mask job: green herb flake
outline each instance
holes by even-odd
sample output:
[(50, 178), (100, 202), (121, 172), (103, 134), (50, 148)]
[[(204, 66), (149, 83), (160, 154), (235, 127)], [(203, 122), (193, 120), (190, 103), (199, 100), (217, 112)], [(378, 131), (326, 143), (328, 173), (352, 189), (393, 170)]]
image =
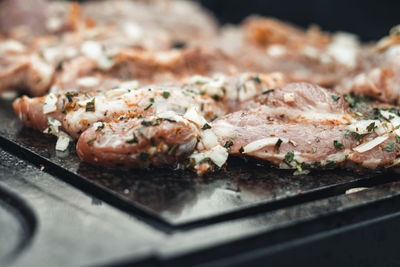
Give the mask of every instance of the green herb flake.
[(199, 163), (204, 163), (211, 162), (211, 158), (210, 157), (206, 157), (202, 159)]
[(392, 142), (388, 145), (383, 147), (383, 149), (389, 152), (392, 152), (394, 147), (394, 142)]
[(67, 97), (68, 101), (68, 102), (72, 103), (73, 101), (72, 96), (73, 98), (73, 93), (69, 92), (68, 92), (64, 95)]
[(280, 150), (279, 149), (283, 141), (280, 139), (278, 139), (278, 140), (274, 147), (274, 151), (277, 153), (279, 153)]
[(165, 99), (169, 99), (168, 98), (170, 95), (171, 94), (167, 91), (165, 91), (163, 92), (163, 96)]
[(354, 107), (356, 103), (356, 99), (354, 98), (349, 95), (345, 94), (344, 97), (344, 98), (351, 107)]
[(169, 155), (173, 155), (179, 146), (180, 145), (176, 144), (172, 146), (168, 149), (167, 154)]
[(372, 123), (368, 125), (366, 129), (369, 131), (367, 132), (370, 132), (377, 128), (377, 125), (376, 127), (375, 122), (372, 122)]
[(339, 150), (344, 149), (344, 145), (339, 141), (338, 140), (334, 140), (333, 143), (335, 147), (335, 148)]
[(261, 84), (261, 79), (257, 76), (256, 76), (252, 78), (253, 81), (259, 84)]
[(289, 165), (292, 166), (289, 164), (293, 161), (294, 157), (294, 153), (295, 152), (291, 151), (289, 152), (285, 155), (284, 162)]
[(152, 122), (150, 121), (143, 120), (141, 124), (144, 126), (148, 126), (152, 125)]
[(66, 114), (67, 113), (65, 107), (66, 106), (62, 106), (61, 108), (61, 112), (64, 114)]
[(363, 137), (361, 137), (363, 136), (355, 132), (351, 132), (351, 136), (355, 139), (359, 141), (361, 141)]
[(233, 146), (233, 142), (230, 140), (228, 141), (226, 141), (224, 145), (225, 148), (228, 149), (232, 146)]
[(151, 125), (154, 126), (158, 125), (162, 122), (161, 121), (160, 119), (156, 119), (155, 121), (152, 121)]
[(96, 128), (96, 131), (98, 131), (104, 128), (105, 124), (104, 126), (104, 123), (100, 123), (102, 124), (100, 125)]
[(203, 125), (202, 129), (204, 130), (211, 129), (211, 126), (207, 123)]
[(312, 147), (313, 154), (314, 153), (318, 152), (317, 151), (317, 147)]
[(295, 161), (296, 166), (297, 170), (297, 171), (301, 173), (303, 170), (301, 164), (299, 162)]
[(125, 141), (128, 143), (138, 143), (138, 139), (136, 135), (133, 133), (133, 136), (129, 139)]
[(154, 103), (150, 103), (149, 105), (144, 108), (144, 110), (148, 110), (153, 104)]
[(94, 97), (91, 101), (86, 103), (86, 109), (84, 110), (89, 111), (90, 111), (94, 112), (95, 110), (95, 99)]
[(262, 92), (263, 95), (271, 93), (275, 91), (275, 89), (269, 89), (267, 90)]
[(332, 95), (331, 94), (332, 99), (336, 102), (340, 99), (340, 96)]
[(87, 143), (88, 144), (92, 144), (95, 140), (96, 142), (97, 137), (98, 136), (94, 137), (88, 140)]
[(218, 118), (218, 117), (219, 116), (214, 114), (211, 118), (210, 120), (211, 122)]

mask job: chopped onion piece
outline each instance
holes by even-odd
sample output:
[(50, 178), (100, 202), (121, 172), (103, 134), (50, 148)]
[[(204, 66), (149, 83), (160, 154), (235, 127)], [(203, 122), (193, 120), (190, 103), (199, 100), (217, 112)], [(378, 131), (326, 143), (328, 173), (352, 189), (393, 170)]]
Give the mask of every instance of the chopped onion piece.
[(97, 42), (93, 41), (87, 41), (82, 44), (81, 48), (81, 52), (85, 55), (93, 60), (95, 60), (100, 68), (105, 69), (109, 69), (114, 63), (112, 59), (111, 59), (106, 55), (104, 50), (101, 44)]
[(16, 98), (17, 98), (18, 94), (17, 91), (3, 91), (5, 92), (1, 93), (1, 98), (5, 100), (12, 100)]
[(86, 107), (87, 104), (93, 101), (93, 99), (96, 99), (94, 98), (89, 98), (91, 99), (82, 100), (78, 102), (78, 105), (81, 107)]
[(83, 87), (93, 87), (99, 85), (99, 79), (95, 77), (87, 76), (88, 77), (83, 77), (77, 80), (77, 85)]
[(204, 130), (202, 136), (200, 137), (202, 137), (201, 141), (206, 149), (210, 149), (218, 145), (218, 139), (217, 137), (211, 129), (207, 129), (209, 130)]
[(194, 159), (197, 163), (201, 162), (202, 160), (206, 158), (210, 158), (212, 162), (216, 164), (218, 167), (222, 167), (223, 165), (226, 161), (228, 157), (228, 153), (226, 149), (220, 145), (216, 145), (218, 146), (212, 148), (212, 149), (198, 153), (194, 153), (189, 157)]
[(378, 120), (361, 120), (347, 126), (347, 129), (352, 132), (355, 132), (362, 135), (362, 134), (366, 134), (370, 132), (370, 131), (366, 128), (373, 123), (375, 123), (374, 125), (377, 127), (381, 126), (381, 122)]
[(60, 131), (58, 135), (58, 137), (56, 145), (56, 150), (61, 151), (65, 151), (68, 147), (70, 140), (70, 139), (69, 135), (64, 132)]
[(187, 79), (187, 82), (190, 84), (204, 84), (209, 82), (212, 80), (208, 77), (207, 77), (199, 75), (195, 75)]
[(21, 43), (15, 40), (9, 39), (10, 40), (3, 41), (0, 45), (0, 52), (4, 53), (8, 52), (12, 52), (21, 53), (26, 51), (25, 46)]
[(189, 108), (185, 114), (184, 113), (184, 118), (185, 118), (193, 122), (199, 126), (199, 127), (203, 127), (207, 122), (205, 118), (197, 111), (195, 107), (191, 106), (193, 107), (189, 107)]
[(96, 130), (100, 128), (100, 129), (104, 127), (104, 123), (102, 122), (96, 122), (92, 124), (94, 125), (93, 126)]
[(124, 82), (119, 85), (120, 88), (125, 88), (129, 89), (138, 88), (139, 84), (139, 81), (135, 80), (132, 80)]
[(295, 101), (295, 97), (294, 93), (285, 93), (284, 96), (284, 102), (287, 103), (293, 103)]
[(57, 98), (55, 94), (51, 93), (50, 93), (46, 96), (43, 108), (43, 113), (46, 114), (56, 111), (57, 109), (56, 102), (57, 104)]
[(394, 128), (399, 126), (400, 124), (400, 116), (391, 112), (384, 110), (379, 110), (380, 114), (386, 119), (390, 121)]
[(248, 144), (243, 148), (243, 153), (248, 153), (256, 151), (266, 146), (273, 145), (275, 145), (278, 141), (281, 138), (275, 137), (269, 137), (271, 138), (266, 138), (255, 141)]
[(59, 132), (59, 126), (61, 126), (62, 125), (60, 121), (59, 121), (54, 118), (50, 117), (48, 119), (48, 126), (50, 126), (43, 131), (43, 132), (47, 134), (51, 134), (57, 136), (58, 136)]
[(385, 135), (377, 137), (376, 138), (368, 142), (362, 144), (354, 148), (353, 150), (358, 152), (361, 153), (365, 152), (372, 149), (373, 148), (377, 146), (387, 140), (389, 137), (388, 135)]
[(124, 88), (117, 88), (115, 89), (109, 90), (105, 92), (105, 96), (108, 98), (112, 98), (120, 96), (125, 94), (128, 93), (128, 89)]
[(156, 116), (161, 119), (165, 119), (171, 121), (187, 123), (189, 122), (183, 118), (179, 115), (177, 114), (173, 111), (167, 111), (156, 114), (158, 115)]
[(349, 194), (361, 191), (368, 189), (367, 187), (355, 187), (357, 188), (352, 188), (345, 191), (345, 194)]

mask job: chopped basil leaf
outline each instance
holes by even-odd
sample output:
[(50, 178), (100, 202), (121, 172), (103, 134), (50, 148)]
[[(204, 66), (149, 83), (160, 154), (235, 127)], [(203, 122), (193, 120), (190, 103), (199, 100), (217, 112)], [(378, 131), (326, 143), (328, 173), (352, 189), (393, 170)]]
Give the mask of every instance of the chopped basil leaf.
[(275, 89), (269, 89), (267, 90), (262, 92), (263, 96), (265, 94), (268, 94), (275, 91)]
[(132, 138), (129, 139), (125, 142), (130, 143), (138, 143), (138, 139), (134, 133), (133, 134)]
[(340, 99), (340, 96), (332, 95), (331, 94), (332, 99), (336, 102)]
[(218, 115), (216, 115), (214, 114), (211, 118), (210, 120), (211, 122), (215, 120), (217, 117), (218, 119)]
[(149, 121), (143, 120), (141, 124), (144, 126), (155, 126), (160, 124), (161, 122), (161, 120), (159, 119), (154, 120), (156, 121)]
[(97, 139), (97, 135), (96, 137), (92, 138), (87, 141), (87, 144), (91, 144)]
[(338, 150), (344, 149), (344, 145), (339, 141), (338, 140), (334, 140), (333, 143), (336, 149), (340, 149)]
[(95, 111), (95, 99), (94, 97), (91, 101), (86, 103), (86, 111)]
[(64, 95), (67, 97), (68, 101), (68, 102), (72, 103), (73, 101), (72, 96), (74, 95), (72, 93), (68, 92)]
[(152, 103), (149, 104), (149, 105), (144, 108), (144, 110), (145, 110), (149, 109), (152, 105)]
[(383, 147), (383, 149), (389, 152), (392, 152), (394, 147), (394, 142), (392, 142), (388, 145)]
[(292, 162), (294, 158), (294, 153), (295, 152), (291, 151), (289, 152), (285, 155), (284, 162), (289, 165), (290, 165), (291, 161)]
[(317, 147), (312, 147), (313, 153), (316, 153), (317, 151)]
[(352, 97), (349, 95), (345, 94), (344, 97), (344, 98), (348, 103), (351, 107), (354, 107), (356, 103), (356, 100)]
[(375, 122), (372, 122), (372, 123), (368, 125), (366, 129), (369, 131), (367, 132), (370, 132), (374, 130), (374, 129), (378, 127), (376, 125), (375, 127)]
[(357, 140), (360, 141), (361, 141), (363, 137), (359, 134), (355, 132), (351, 132), (352, 137)]
[(104, 126), (104, 123), (100, 123), (102, 124), (98, 126), (96, 130), (97, 131), (98, 131), (104, 128), (105, 124)]
[(170, 93), (168, 91), (164, 91), (163, 94), (163, 96), (166, 100), (170, 95)]
[(224, 146), (227, 150), (228, 149), (232, 146), (233, 146), (233, 142), (231, 141), (226, 141)]
[(299, 173), (300, 171), (300, 174), (303, 170), (301, 166), (301, 164), (296, 161), (295, 160), (296, 167)]
[(252, 78), (253, 81), (257, 83), (261, 84), (261, 79), (257, 76), (256, 76)]
[(280, 139), (278, 139), (278, 140), (274, 147), (274, 151), (278, 153), (279, 153), (279, 149), (281, 144), (282, 144), (282, 140)]
[(207, 123), (203, 125), (202, 129), (204, 130), (211, 129), (211, 126)]
[(211, 158), (210, 157), (207, 157), (203, 158), (200, 162), (200, 163), (204, 163), (212, 161), (211, 160)]

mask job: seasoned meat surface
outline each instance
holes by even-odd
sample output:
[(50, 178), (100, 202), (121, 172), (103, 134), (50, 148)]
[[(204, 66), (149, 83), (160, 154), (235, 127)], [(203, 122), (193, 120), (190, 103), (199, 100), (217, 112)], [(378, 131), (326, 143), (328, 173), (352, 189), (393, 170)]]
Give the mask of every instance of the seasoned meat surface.
[(197, 4), (190, 1), (129, 0), (89, 1), (82, 4), (60, 1), (38, 0), (27, 1), (5, 0), (0, 3), (0, 93), (11, 90), (26, 92), (30, 96), (22, 96), (13, 102), (15, 114), (28, 126), (58, 137), (56, 149), (65, 150), (70, 142), (76, 141), (78, 155), (83, 161), (110, 167), (145, 168), (149, 166), (169, 166), (190, 168), (202, 173), (222, 168), (229, 155), (254, 157), (265, 160), (281, 168), (296, 169), (300, 175), (311, 169), (342, 167), (357, 169), (395, 167), (399, 164), (400, 136), (400, 113), (397, 106), (400, 102), (399, 28), (394, 28), (390, 35), (375, 44), (361, 44), (355, 35), (347, 33), (326, 33), (314, 25), (306, 30), (272, 18), (250, 16), (239, 25), (218, 27), (215, 19)]

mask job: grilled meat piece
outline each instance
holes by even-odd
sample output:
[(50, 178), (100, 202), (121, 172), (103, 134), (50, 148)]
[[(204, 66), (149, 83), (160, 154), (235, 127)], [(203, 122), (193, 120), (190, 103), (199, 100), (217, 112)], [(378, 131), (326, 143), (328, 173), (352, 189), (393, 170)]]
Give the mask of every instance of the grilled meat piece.
[[(57, 92), (75, 89), (75, 90), (95, 88), (98, 90), (108, 90), (124, 82), (136, 80), (142, 85), (154, 83), (176, 82), (195, 74), (204, 75), (210, 75), (214, 73), (228, 73), (231, 65), (229, 59), (219, 52), (212, 50), (198, 47), (180, 50), (160, 51), (148, 51), (141, 49), (122, 49), (113, 56), (108, 56), (109, 66), (102, 66), (106, 64), (95, 60), (103, 56), (79, 57), (64, 64), (62, 72), (55, 77), (53, 92)], [(91, 77), (91, 83), (85, 84), (83, 79)]]
[(140, 119), (134, 118), (125, 118), (116, 122), (104, 123), (99, 123), (88, 129), (81, 135), (77, 143), (77, 153), (82, 160), (91, 163), (111, 167), (144, 168), (150, 165), (155, 166), (172, 166), (192, 154), (196, 146), (199, 135), (198, 127), (186, 120), (182, 116), (174, 115), (179, 119), (176, 121), (162, 119), (152, 116)]
[(49, 118), (55, 118), (61, 122), (61, 129), (76, 138), (85, 130), (96, 122), (103, 121), (110, 121), (128, 113), (132, 117), (140, 116), (145, 117), (155, 113), (169, 111), (173, 111), (183, 115), (189, 107), (196, 107), (205, 117), (210, 119), (214, 116), (220, 116), (226, 113), (225, 108), (222, 103), (215, 100), (211, 97), (207, 95), (201, 95), (199, 90), (195, 87), (163, 86), (157, 86), (155, 87), (133, 88), (117, 88), (104, 93), (94, 92), (82, 93), (72, 92), (68, 92), (64, 94), (53, 94), (51, 93), (46, 96), (38, 98), (29, 98), (25, 96), (14, 101), (13, 106), (15, 112), (24, 123), (28, 126), (43, 131), (48, 127), (48, 122)]
[(266, 73), (275, 71), (283, 73), (294, 81), (305, 81), (327, 87), (332, 87), (344, 76), (350, 71), (357, 67), (359, 61), (360, 45), (356, 37), (346, 33), (328, 34), (320, 32), (318, 28), (312, 27), (306, 31), (270, 18), (248, 17), (240, 27), (227, 27), (222, 30), (220, 35), (209, 43), (213, 46), (222, 49), (232, 59), (239, 70)]
[[(375, 106), (369, 103), (363, 103), (364, 109), (363, 113), (352, 108), (343, 102), (343, 97), (329, 92), (325, 89), (309, 84), (300, 83), (284, 86), (267, 95), (254, 99), (247, 109), (229, 114), (213, 122), (212, 129), (218, 137), (221, 144), (229, 144), (229, 153), (237, 155), (241, 154), (255, 157), (266, 160), (282, 168), (297, 168), (301, 170), (305, 168), (330, 168), (338, 166), (354, 167), (358, 165), (369, 168), (388, 167), (398, 164), (397, 158), (400, 154), (399, 137), (400, 117), (397, 109), (388, 106), (378, 109), (374, 109)], [(288, 98), (289, 91), (293, 94)], [(255, 103), (260, 104), (257, 108)]]
[(378, 52), (376, 46), (364, 49), (362, 61), (358, 68), (351, 73), (336, 85), (335, 90), (341, 93), (360, 95), (371, 97), (385, 103), (394, 104), (400, 104), (400, 66), (399, 62), (400, 58), (400, 49), (399, 45), (394, 45), (389, 47), (384, 51)]

